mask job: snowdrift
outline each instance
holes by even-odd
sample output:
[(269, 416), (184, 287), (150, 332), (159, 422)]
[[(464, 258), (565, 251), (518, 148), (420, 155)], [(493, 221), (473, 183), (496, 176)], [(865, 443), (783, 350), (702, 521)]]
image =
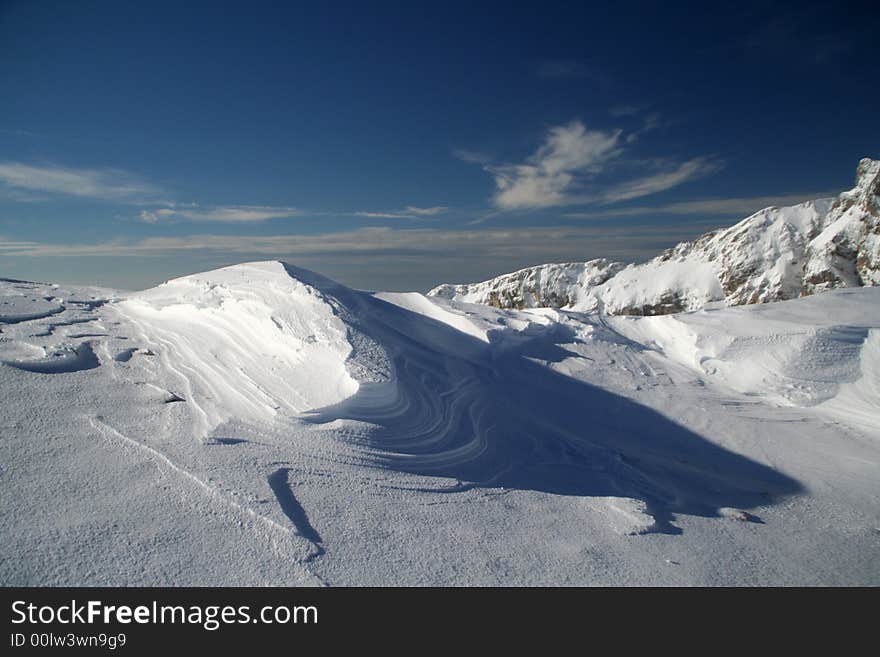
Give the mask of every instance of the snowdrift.
[[(352, 335), (350, 326), (338, 316), (339, 305), (331, 290), (325, 293), (303, 281), (316, 279), (315, 273), (298, 272), (278, 261), (244, 264), (172, 280), (156, 288), (135, 294), (116, 307), (136, 327), (145, 343), (154, 344), (164, 367), (180, 373), (187, 385), (182, 395), (197, 404), (205, 419), (206, 431), (231, 418), (269, 420), (282, 410), (295, 413), (337, 402), (355, 393), (362, 382), (380, 380), (389, 372), (380, 349), (361, 349), (357, 361), (365, 367), (347, 369), (346, 364), (355, 347), (364, 343), (363, 335)], [(365, 352), (379, 360), (365, 360)]]
[[(777, 582), (880, 582), (875, 535), (878, 489), (878, 369), (880, 288), (843, 290), (783, 303), (636, 319), (556, 309), (505, 309), (422, 295), (358, 291), (282, 262), (256, 262), (180, 278), (141, 293), (0, 281), (5, 308), (0, 345), (0, 426), (13, 428), (0, 444), (7, 509), (0, 522), (6, 541), (0, 574), (4, 583), (280, 584), (749, 583), (759, 576)], [(119, 537), (149, 564), (120, 557)], [(737, 558), (746, 565), (738, 571), (721, 566)]]
[(636, 319), (619, 317), (609, 320), (620, 333), (683, 364), (702, 376), (744, 394), (788, 406), (813, 407), (850, 421), (860, 423), (880, 435), (880, 328), (879, 290), (855, 289), (837, 291), (832, 294), (752, 308), (732, 308)]

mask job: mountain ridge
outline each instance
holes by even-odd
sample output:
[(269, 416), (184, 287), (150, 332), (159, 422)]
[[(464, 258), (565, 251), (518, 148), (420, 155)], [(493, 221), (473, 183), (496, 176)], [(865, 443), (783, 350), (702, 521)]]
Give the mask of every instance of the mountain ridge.
[(728, 228), (716, 229), (690, 241), (682, 242), (642, 264), (627, 264), (601, 259), (580, 263), (543, 264), (506, 274), (479, 283), (437, 286), (427, 295), (446, 299), (515, 309), (549, 307), (588, 311), (601, 310), (610, 315), (659, 315), (696, 310), (715, 303), (732, 306), (779, 301), (842, 287), (872, 286), (880, 284), (880, 161), (864, 157), (857, 167), (855, 187), (833, 198), (811, 200), (794, 206), (764, 208)]

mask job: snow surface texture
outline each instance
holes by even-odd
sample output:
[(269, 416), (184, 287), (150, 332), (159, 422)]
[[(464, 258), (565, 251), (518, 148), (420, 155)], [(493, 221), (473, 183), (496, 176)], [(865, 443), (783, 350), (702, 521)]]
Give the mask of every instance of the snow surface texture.
[(587, 311), (600, 309), (609, 315), (660, 315), (700, 309), (717, 301), (730, 306), (786, 300), (840, 287), (874, 286), (880, 284), (880, 162), (865, 158), (857, 166), (856, 187), (834, 199), (821, 199), (786, 208), (770, 207), (760, 211), (729, 228), (708, 233), (690, 242), (684, 242), (646, 263), (626, 266), (601, 260), (578, 263), (532, 267), (480, 283), (459, 285), (443, 284), (428, 295), (503, 308), (553, 307)]
[(245, 264), (175, 280), (141, 294), (0, 281), (0, 537), (0, 583), (93, 585), (608, 584), (880, 584), (880, 288), (853, 288), (777, 304), (708, 310), (666, 317), (617, 317), (557, 309), (507, 310), (414, 294), (371, 293), (351, 290), (310, 272), (276, 262)]

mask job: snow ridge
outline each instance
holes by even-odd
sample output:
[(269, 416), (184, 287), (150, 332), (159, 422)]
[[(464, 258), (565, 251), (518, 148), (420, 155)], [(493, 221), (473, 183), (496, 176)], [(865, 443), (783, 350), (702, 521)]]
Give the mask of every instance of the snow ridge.
[(137, 293), (116, 305), (116, 309), (139, 329), (144, 344), (150, 344), (168, 369), (179, 373), (186, 396), (201, 400), (205, 433), (231, 418), (269, 421), (280, 412), (299, 413), (312, 408), (329, 405), (353, 395), (363, 382), (388, 379), (389, 365), (383, 351), (338, 315), (344, 307), (332, 295), (333, 287), (310, 280), (319, 276), (275, 261), (247, 263), (175, 279), (147, 291)]

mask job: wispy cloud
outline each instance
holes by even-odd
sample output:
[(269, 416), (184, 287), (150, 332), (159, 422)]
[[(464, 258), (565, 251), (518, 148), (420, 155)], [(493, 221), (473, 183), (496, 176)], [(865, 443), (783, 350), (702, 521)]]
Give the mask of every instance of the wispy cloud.
[[(633, 142), (632, 137), (652, 128), (646, 127), (625, 137), (622, 130), (588, 130), (582, 122), (576, 120), (564, 125), (550, 128), (541, 147), (521, 164), (484, 164), (484, 169), (494, 177), (496, 191), (492, 199), (494, 206), (501, 210), (518, 210), (601, 203), (612, 203), (641, 197), (667, 190), (691, 180), (716, 172), (721, 166), (720, 162), (706, 157), (698, 157), (679, 163), (657, 160), (649, 162), (655, 170), (638, 177), (603, 188), (596, 184), (597, 177), (608, 169), (624, 152), (624, 144)], [(638, 161), (630, 161), (625, 164), (636, 165)]]
[(445, 206), (420, 207), (412, 206), (406, 206), (405, 211), (418, 216), (432, 216), (446, 212), (448, 208)]
[(412, 218), (408, 215), (403, 215), (398, 212), (385, 212), (363, 211), (352, 213), (356, 216), (367, 218), (385, 218), (389, 219)]
[(456, 158), (464, 162), (472, 164), (479, 164), (484, 165), (490, 163), (493, 158), (489, 155), (483, 152), (473, 150), (456, 148), (452, 150), (452, 155)]
[(647, 133), (670, 126), (673, 122), (661, 117), (660, 113), (651, 110), (651, 105), (620, 104), (609, 108), (608, 113), (611, 117), (631, 124), (637, 121), (642, 124), (628, 133), (625, 138), (626, 144), (632, 144)]
[(54, 165), (38, 166), (11, 161), (0, 161), (0, 183), (8, 187), (51, 194), (59, 194), (99, 200), (110, 200), (122, 202), (140, 202), (146, 199), (156, 199), (162, 195), (162, 190), (157, 186), (127, 172), (116, 169), (96, 169), (63, 167)]
[(19, 241), (7, 240), (1, 237), (0, 238), (0, 253), (4, 253), (8, 255), (31, 255), (31, 250), (38, 249), (42, 246), (40, 243), (31, 241)]
[(177, 220), (197, 222), (248, 223), (299, 215), (297, 208), (253, 205), (209, 206), (177, 203), (160, 187), (129, 172), (111, 168), (78, 168), (49, 165), (40, 166), (10, 161), (0, 161), (0, 188), (8, 198), (22, 202), (46, 201), (57, 195), (70, 196), (101, 201), (111, 201), (145, 207), (138, 214), (138, 220), (148, 223)]
[(167, 208), (161, 208), (153, 210), (143, 210), (138, 214), (141, 221), (152, 224), (157, 223), (163, 219), (171, 217), (175, 215), (174, 210)]
[(38, 203), (51, 201), (54, 196), (41, 192), (36, 192), (24, 189), (12, 187), (7, 185), (0, 184), (0, 198), (10, 200), (19, 203)]
[(141, 211), (139, 216), (142, 221), (149, 223), (156, 223), (164, 219), (168, 220), (179, 219), (197, 222), (243, 223), (259, 222), (276, 218), (285, 218), (299, 215), (297, 208), (287, 207), (257, 206), (227, 206), (203, 207), (195, 205), (187, 207), (172, 207)]
[(676, 215), (733, 216), (745, 217), (767, 207), (795, 205), (810, 200), (833, 197), (836, 193), (828, 191), (774, 196), (742, 197), (722, 199), (707, 199), (682, 202), (658, 206), (643, 206), (620, 208), (609, 208), (593, 211), (567, 213), (563, 216), (573, 218), (592, 219), (645, 216), (657, 214)]
[(579, 185), (578, 175), (598, 172), (602, 165), (620, 154), (619, 142), (621, 134), (620, 130), (608, 132), (587, 130), (581, 121), (573, 121), (567, 125), (554, 127), (550, 129), (543, 145), (522, 164), (490, 165), (484, 168), (494, 176), (497, 190), (493, 200), (496, 206), (503, 209), (519, 209), (549, 207), (571, 203), (570, 193)]
[(688, 181), (709, 175), (718, 171), (722, 167), (719, 163), (703, 157), (697, 157), (682, 163), (673, 169), (660, 172), (617, 185), (601, 193), (598, 197), (601, 203), (612, 203), (639, 198), (670, 189)]
[(350, 255), (390, 255), (413, 258), (463, 256), (527, 259), (536, 263), (564, 259), (584, 260), (593, 257), (629, 258), (648, 257), (678, 241), (693, 237), (704, 229), (703, 225), (689, 221), (685, 224), (631, 227), (624, 236), (612, 226), (586, 227), (573, 226), (506, 229), (452, 230), (422, 228), (404, 229), (381, 227), (312, 235), (270, 235), (262, 236), (205, 234), (180, 237), (158, 237), (129, 242), (118, 241), (90, 244), (61, 244), (30, 242), (0, 242), (0, 251), (9, 256), (31, 257), (72, 256), (87, 257), (120, 256), (167, 257), (177, 254), (219, 254), (225, 257), (254, 258), (346, 257)]
[(623, 104), (611, 107), (608, 111), (611, 116), (616, 118), (634, 116), (639, 114), (643, 111), (642, 107), (633, 105)]
[(403, 210), (381, 211), (360, 211), (353, 213), (356, 216), (368, 218), (405, 219), (415, 219), (435, 216), (443, 213), (448, 210), (448, 206), (419, 207), (415, 206), (406, 206)]

